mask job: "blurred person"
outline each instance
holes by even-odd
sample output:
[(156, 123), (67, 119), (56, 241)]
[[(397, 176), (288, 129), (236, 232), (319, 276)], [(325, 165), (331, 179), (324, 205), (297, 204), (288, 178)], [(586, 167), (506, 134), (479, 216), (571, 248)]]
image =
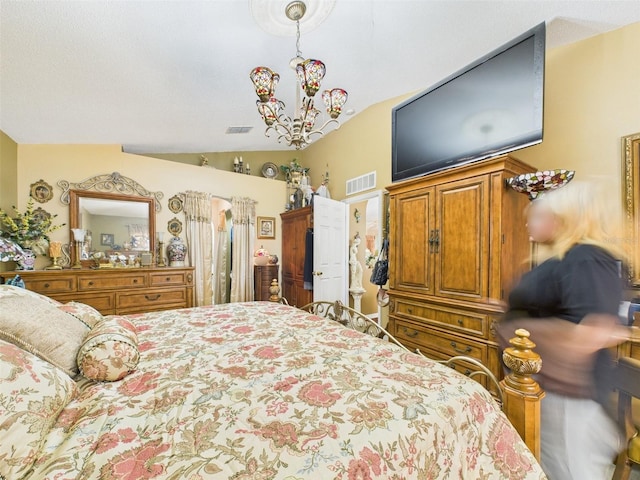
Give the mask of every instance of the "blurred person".
[(615, 216), (588, 183), (572, 182), (558, 189), (546, 193), (531, 203), (527, 213), (527, 227), (531, 240), (547, 251), (547, 259), (525, 274), (509, 295), (508, 309), (497, 331), (503, 346), (517, 328), (528, 329), (542, 359), (542, 369), (537, 379), (547, 394), (541, 404), (541, 465), (550, 480), (604, 480), (609, 478), (611, 465), (622, 446), (622, 437), (615, 422), (607, 413), (605, 407), (610, 391), (608, 383), (613, 367), (612, 359), (607, 349), (627, 340), (631, 330), (619, 324), (618, 311), (623, 289), (620, 261), (624, 255), (610, 239), (609, 222)]

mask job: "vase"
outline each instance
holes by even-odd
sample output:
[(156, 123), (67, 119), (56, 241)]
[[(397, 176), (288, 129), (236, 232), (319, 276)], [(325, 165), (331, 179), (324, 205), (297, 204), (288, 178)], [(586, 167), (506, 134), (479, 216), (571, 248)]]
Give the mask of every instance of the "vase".
[(185, 262), (186, 252), (187, 248), (180, 237), (174, 236), (168, 246), (167, 249), (168, 256), (170, 263), (169, 262), (170, 267), (181, 267), (185, 266)]
[(34, 270), (36, 256), (31, 249), (23, 248), (23, 253), (18, 257), (16, 257), (17, 261), (17, 270)]

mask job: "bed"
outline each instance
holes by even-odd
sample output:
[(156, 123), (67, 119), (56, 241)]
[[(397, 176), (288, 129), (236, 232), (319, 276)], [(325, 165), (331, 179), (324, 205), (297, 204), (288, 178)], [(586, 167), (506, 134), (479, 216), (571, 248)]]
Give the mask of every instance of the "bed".
[[(249, 302), (101, 319), (97, 326), (110, 320), (135, 330), (138, 358), (132, 372), (117, 381), (97, 382), (78, 375), (70, 384), (64, 373), (25, 349), (0, 339), (0, 416), (0, 471), (0, 476), (15, 479), (265, 479), (538, 479), (546, 478), (536, 460), (488, 392), (477, 383), (447, 367), (321, 317), (280, 303)], [(30, 441), (15, 438), (15, 426), (21, 422), (29, 427)], [(45, 386), (62, 394), (46, 394), (30, 391)]]

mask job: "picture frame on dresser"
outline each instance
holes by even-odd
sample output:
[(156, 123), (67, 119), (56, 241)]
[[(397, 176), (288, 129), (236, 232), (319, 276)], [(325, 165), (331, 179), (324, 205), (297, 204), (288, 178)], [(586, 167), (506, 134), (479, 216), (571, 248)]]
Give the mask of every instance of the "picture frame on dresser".
[(627, 272), (629, 288), (640, 289), (640, 173), (640, 133), (622, 137), (622, 157), (623, 162), (622, 169), (623, 176), (622, 181), (623, 203), (625, 218), (625, 234), (624, 243), (627, 248), (629, 257)]

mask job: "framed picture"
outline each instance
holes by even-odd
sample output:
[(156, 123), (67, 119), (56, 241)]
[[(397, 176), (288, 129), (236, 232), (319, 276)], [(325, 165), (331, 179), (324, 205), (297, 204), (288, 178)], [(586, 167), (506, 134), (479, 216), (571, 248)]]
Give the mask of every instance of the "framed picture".
[(114, 244), (114, 234), (102, 233), (101, 236), (101, 245), (108, 246), (113, 246)]
[(179, 213), (183, 208), (183, 201), (177, 194), (169, 199), (168, 204), (169, 208), (172, 213)]
[(167, 228), (169, 232), (172, 236), (179, 236), (182, 231), (183, 226), (181, 221), (177, 218), (174, 217), (174, 218), (169, 221), (167, 227)]
[(275, 239), (275, 217), (257, 217), (257, 233), (258, 231), (257, 239)]
[(42, 179), (30, 185), (30, 196), (40, 203), (45, 203), (53, 198), (53, 192), (52, 187)]

